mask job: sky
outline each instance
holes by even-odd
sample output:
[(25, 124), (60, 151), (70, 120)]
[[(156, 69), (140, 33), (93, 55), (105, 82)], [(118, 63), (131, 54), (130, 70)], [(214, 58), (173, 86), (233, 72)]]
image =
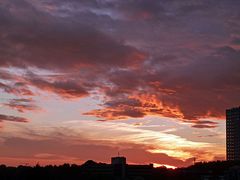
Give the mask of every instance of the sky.
[(169, 167), (183, 167), (192, 165), (194, 161), (225, 160), (225, 109), (240, 106), (240, 1), (232, 0), (70, 0), (0, 0), (0, 155), (1, 163), (14, 166), (18, 165), (53, 164), (73, 163), (80, 164), (90, 159), (100, 162), (109, 163), (111, 157), (119, 155), (126, 156), (129, 164), (144, 164), (165, 165)]

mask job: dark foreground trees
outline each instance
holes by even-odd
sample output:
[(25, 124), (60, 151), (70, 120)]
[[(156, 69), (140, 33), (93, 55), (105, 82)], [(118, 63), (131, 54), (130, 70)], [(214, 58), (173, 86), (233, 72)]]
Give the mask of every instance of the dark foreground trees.
[[(58, 166), (53, 166), (51, 165), (42, 167), (38, 165), (32, 167), (28, 166), (8, 167), (4, 165), (0, 165), (0, 180), (109, 180), (122, 179), (116, 176), (116, 174), (112, 173), (110, 165), (99, 163), (89, 163), (86, 165), (72, 165), (66, 164)], [(143, 177), (137, 175), (129, 177), (127, 171), (125, 179), (134, 180), (142, 180), (146, 179), (153, 180), (182, 180), (180, 179), (189, 180), (200, 180), (205, 178), (212, 179), (229, 179), (233, 180), (239, 178), (236, 176), (240, 175), (240, 161), (216, 161), (218, 162), (198, 163), (192, 166), (185, 168), (174, 169), (158, 168), (153, 168), (150, 175)]]

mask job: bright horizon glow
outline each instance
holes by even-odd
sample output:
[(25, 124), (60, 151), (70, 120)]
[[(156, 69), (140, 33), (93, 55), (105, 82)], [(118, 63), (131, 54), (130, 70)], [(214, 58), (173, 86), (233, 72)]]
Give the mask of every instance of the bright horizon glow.
[(154, 163), (153, 166), (156, 168), (161, 167), (165, 167), (169, 169), (176, 169), (178, 167), (168, 165), (166, 164), (158, 164)]

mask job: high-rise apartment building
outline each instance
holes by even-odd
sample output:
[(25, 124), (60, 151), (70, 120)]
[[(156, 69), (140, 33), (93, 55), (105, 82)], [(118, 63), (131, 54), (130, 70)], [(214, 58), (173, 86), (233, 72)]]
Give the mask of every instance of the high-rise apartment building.
[(227, 160), (240, 160), (240, 107), (236, 107), (238, 108), (227, 109), (226, 112), (226, 152)]

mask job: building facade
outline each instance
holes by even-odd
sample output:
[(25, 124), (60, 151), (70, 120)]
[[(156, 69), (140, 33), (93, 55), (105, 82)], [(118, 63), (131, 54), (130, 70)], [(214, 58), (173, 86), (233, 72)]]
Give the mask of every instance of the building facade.
[(236, 107), (238, 108), (227, 109), (226, 112), (226, 154), (227, 160), (240, 160), (240, 107)]

